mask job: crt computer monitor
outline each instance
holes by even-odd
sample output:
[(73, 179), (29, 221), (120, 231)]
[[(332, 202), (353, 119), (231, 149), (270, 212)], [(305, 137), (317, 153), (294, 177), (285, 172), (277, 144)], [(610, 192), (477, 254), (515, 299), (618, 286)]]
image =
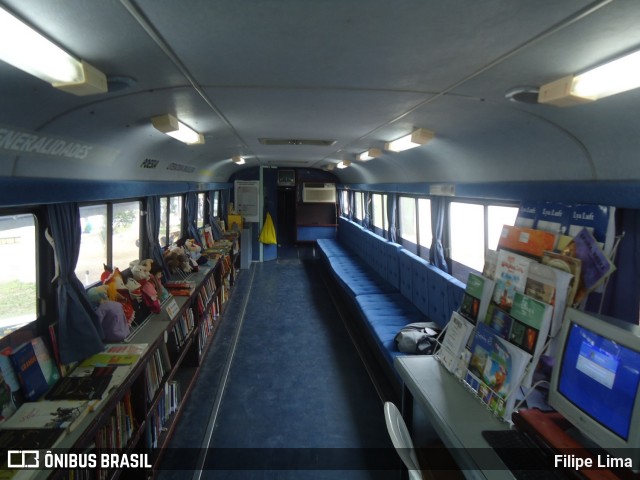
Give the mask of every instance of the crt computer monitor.
[(549, 392), (549, 404), (591, 440), (604, 449), (613, 457), (632, 458), (634, 471), (640, 468), (640, 327), (626, 322), (569, 308), (566, 313), (558, 339), (558, 349)]

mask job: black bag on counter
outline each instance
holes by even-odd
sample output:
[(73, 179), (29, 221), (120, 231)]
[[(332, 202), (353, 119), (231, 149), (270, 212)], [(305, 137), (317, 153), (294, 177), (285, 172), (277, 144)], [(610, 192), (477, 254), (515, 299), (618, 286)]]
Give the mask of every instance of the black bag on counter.
[(442, 329), (434, 322), (418, 322), (409, 324), (402, 328), (395, 337), (395, 343), (398, 350), (403, 353), (432, 355), (436, 346), (436, 340)]

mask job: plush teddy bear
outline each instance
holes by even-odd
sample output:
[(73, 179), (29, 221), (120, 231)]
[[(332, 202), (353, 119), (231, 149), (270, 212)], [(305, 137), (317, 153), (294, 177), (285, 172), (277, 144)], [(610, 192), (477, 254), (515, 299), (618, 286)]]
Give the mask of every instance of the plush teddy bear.
[(192, 269), (189, 263), (189, 260), (183, 248), (176, 246), (171, 246), (163, 253), (164, 261), (171, 274), (175, 274), (181, 271), (187, 273), (191, 273)]

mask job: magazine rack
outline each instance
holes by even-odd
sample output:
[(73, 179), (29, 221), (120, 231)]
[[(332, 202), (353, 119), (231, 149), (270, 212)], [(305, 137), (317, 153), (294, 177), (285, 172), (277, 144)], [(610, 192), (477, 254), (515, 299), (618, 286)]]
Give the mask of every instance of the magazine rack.
[[(514, 409), (515, 398), (524, 378), (535, 363), (533, 358), (529, 358), (523, 369), (509, 381), (509, 389), (505, 392), (497, 391), (479, 377), (476, 373), (469, 368), (472, 354), (465, 346), (472, 340), (465, 341), (460, 353), (454, 352), (442, 341), (451, 324), (450, 320), (436, 339), (436, 347), (433, 355), (443, 366), (445, 370), (459, 381), (471, 395), (475, 397), (490, 412), (501, 421), (511, 423), (511, 415)], [(473, 326), (471, 337), (475, 334), (477, 326)]]

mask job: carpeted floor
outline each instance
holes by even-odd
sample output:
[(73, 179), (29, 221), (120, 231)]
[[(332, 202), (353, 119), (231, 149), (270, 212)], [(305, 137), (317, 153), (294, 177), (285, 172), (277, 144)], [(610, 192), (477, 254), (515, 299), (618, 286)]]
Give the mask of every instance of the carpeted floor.
[(308, 478), (375, 479), (398, 478), (398, 461), (387, 435), (381, 403), (329, 297), (320, 274), (321, 264), (316, 260), (302, 260), (292, 255), (276, 261), (254, 264), (251, 271), (243, 271), (220, 329), (167, 452), (166, 468), (161, 471), (159, 479), (186, 478), (177, 468), (189, 469), (186, 458), (170, 454), (184, 448), (197, 448), (210, 437), (207, 454), (200, 478)]

